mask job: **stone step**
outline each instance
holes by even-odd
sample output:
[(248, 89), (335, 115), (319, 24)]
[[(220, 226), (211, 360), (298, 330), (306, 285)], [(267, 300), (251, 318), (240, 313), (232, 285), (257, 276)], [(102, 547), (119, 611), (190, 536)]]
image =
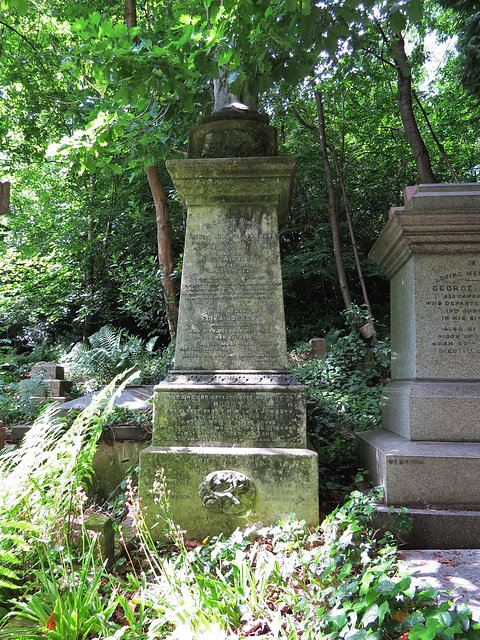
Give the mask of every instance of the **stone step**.
[(357, 434), (357, 445), (362, 466), (370, 471), (373, 486), (383, 486), (386, 505), (399, 507), (480, 510), (480, 443), (462, 442), (438, 442), (410, 441), (384, 429), (378, 429)]
[[(400, 548), (405, 549), (480, 549), (480, 511), (462, 511), (431, 509), (406, 509), (387, 507), (383, 505), (376, 505), (376, 509), (372, 519), (373, 526), (378, 530), (380, 538), (383, 531), (388, 530), (393, 533)], [(398, 516), (409, 518), (412, 526), (411, 531), (407, 533), (397, 528), (395, 521)]]

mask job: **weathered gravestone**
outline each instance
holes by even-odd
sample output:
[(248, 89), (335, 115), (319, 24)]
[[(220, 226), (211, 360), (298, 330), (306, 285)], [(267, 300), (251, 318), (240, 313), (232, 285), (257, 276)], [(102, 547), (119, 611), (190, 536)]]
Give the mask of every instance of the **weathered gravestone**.
[(306, 448), (305, 404), (304, 391), (288, 371), (278, 235), (278, 225), (288, 212), (295, 165), (293, 159), (276, 157), (276, 130), (268, 125), (268, 118), (251, 111), (241, 112), (231, 107), (203, 119), (190, 136), (189, 160), (169, 161), (167, 167), (188, 210), (174, 371), (155, 389), (153, 445), (140, 454), (140, 494), (153, 524), (157, 508), (150, 493), (158, 468), (165, 472), (173, 518), (188, 535), (196, 538), (230, 532), (249, 523), (271, 523), (293, 512), (309, 524), (318, 524), (318, 474), (316, 454)]
[(385, 269), (391, 285), (392, 379), (385, 389), (382, 402), (382, 429), (359, 434), (359, 449), (363, 465), (371, 471), (373, 482), (383, 486), (387, 505), (476, 510), (480, 509), (480, 184), (439, 184), (407, 189), (405, 207), (391, 209), (389, 222), (371, 251), (371, 257)]

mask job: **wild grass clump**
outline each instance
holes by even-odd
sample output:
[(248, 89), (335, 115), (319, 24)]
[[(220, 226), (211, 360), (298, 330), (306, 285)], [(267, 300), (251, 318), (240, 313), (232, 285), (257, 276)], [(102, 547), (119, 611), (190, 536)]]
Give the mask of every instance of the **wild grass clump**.
[(103, 393), (98, 395), (87, 409), (76, 417), (69, 428), (56, 414), (56, 406), (48, 406), (29, 430), (20, 447), (9, 447), (0, 451), (0, 607), (5, 609), (12, 590), (24, 588), (31, 569), (38, 560), (39, 545), (55, 541), (66, 529), (74, 510), (75, 494), (91, 479), (93, 472), (92, 461), (103, 426), (102, 417), (112, 409), (114, 400), (131, 378), (131, 375), (115, 392), (115, 381)]

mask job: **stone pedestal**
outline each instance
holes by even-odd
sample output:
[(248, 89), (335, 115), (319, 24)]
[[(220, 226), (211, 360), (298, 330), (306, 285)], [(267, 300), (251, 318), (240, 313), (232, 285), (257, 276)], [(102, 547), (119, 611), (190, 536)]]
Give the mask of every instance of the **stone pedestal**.
[(70, 398), (69, 393), (72, 386), (72, 382), (64, 379), (64, 368), (55, 364), (47, 363), (34, 365), (31, 370), (31, 376), (42, 376), (42, 382), (45, 387), (46, 396), (31, 396), (32, 401), (40, 404), (53, 401), (62, 404), (66, 402)]
[(425, 185), (407, 190), (405, 207), (391, 210), (388, 223), (369, 255), (385, 269), (391, 285), (392, 381), (386, 386), (382, 400), (382, 430), (366, 432), (358, 436), (362, 464), (371, 471), (373, 484), (383, 484), (387, 505), (449, 509), (480, 509), (480, 184), (443, 185)]
[(288, 371), (277, 221), (288, 212), (295, 163), (292, 159), (272, 157), (202, 158), (167, 162), (167, 167), (188, 210), (174, 371), (155, 389), (153, 442), (140, 456), (140, 493), (153, 525), (156, 509), (150, 491), (157, 469), (164, 468), (174, 519), (189, 537), (197, 538), (230, 532), (249, 523), (270, 524), (293, 513), (311, 525), (318, 524), (318, 471), (316, 454), (306, 448), (306, 417), (304, 391)]

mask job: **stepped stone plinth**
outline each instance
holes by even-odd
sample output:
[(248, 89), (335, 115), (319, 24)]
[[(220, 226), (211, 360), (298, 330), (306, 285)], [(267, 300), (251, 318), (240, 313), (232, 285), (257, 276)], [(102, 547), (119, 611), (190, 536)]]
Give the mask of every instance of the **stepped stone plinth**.
[(295, 166), (294, 159), (261, 155), (274, 149), (276, 138), (264, 117), (220, 113), (204, 120), (190, 138), (191, 159), (167, 162), (167, 168), (188, 211), (174, 369), (155, 390), (153, 442), (140, 456), (139, 490), (153, 526), (158, 509), (150, 492), (158, 469), (164, 469), (173, 517), (188, 536), (200, 539), (254, 523), (267, 525), (294, 513), (309, 524), (318, 524), (318, 456), (306, 446), (306, 415), (304, 390), (288, 371), (278, 230), (278, 226), (288, 213)]
[(33, 366), (31, 370), (31, 376), (41, 378), (42, 384), (45, 390), (45, 394), (31, 397), (32, 401), (40, 404), (53, 401), (62, 404), (69, 400), (70, 396), (69, 393), (72, 386), (72, 382), (64, 379), (64, 367), (51, 363), (41, 363)]

